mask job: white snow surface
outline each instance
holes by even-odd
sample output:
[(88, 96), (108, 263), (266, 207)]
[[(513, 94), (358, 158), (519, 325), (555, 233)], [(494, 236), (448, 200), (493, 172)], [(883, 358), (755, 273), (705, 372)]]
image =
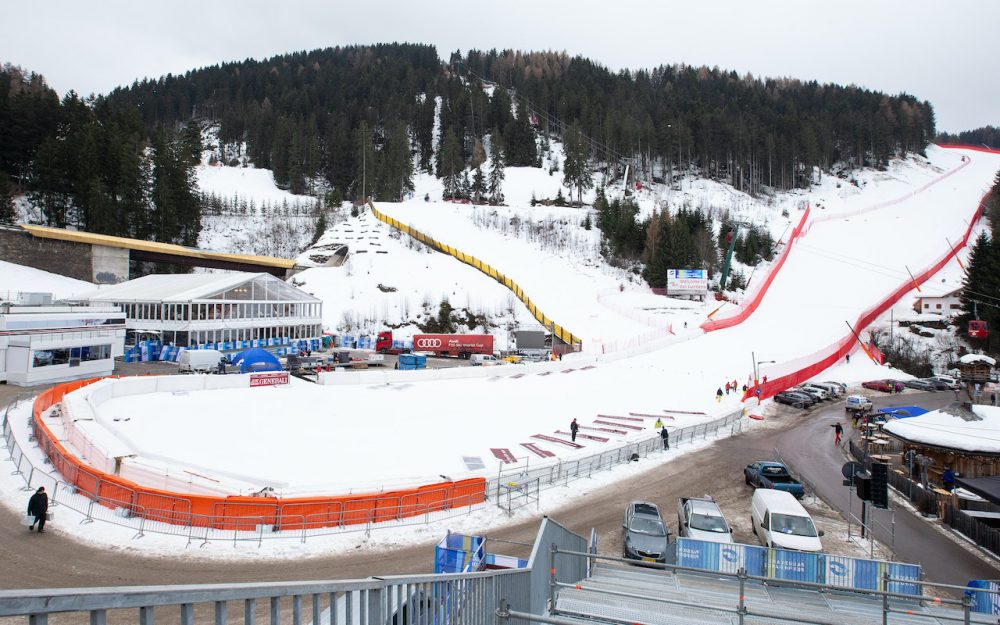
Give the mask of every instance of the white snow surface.
[(96, 286), (92, 283), (72, 278), (37, 269), (0, 260), (0, 300), (16, 300), (20, 292), (35, 292), (52, 293), (55, 299), (65, 298), (82, 292), (94, 290)]
[[(606, 443), (582, 439), (582, 451), (531, 438), (534, 433), (564, 438), (572, 417), (593, 428), (599, 415), (666, 414), (670, 411), (704, 412), (706, 416), (674, 414), (667, 426), (684, 426), (740, 407), (738, 397), (729, 394), (716, 404), (714, 391), (728, 380), (745, 381), (752, 370), (751, 352), (771, 379), (797, 368), (846, 334), (846, 325), (907, 280), (942, 256), (967, 228), (966, 222), (1000, 166), (1000, 155), (928, 148), (929, 165), (913, 159), (896, 164), (884, 175), (870, 175), (838, 195), (824, 196), (820, 215), (793, 249), (757, 312), (737, 327), (703, 335), (696, 327), (710, 308), (659, 297), (660, 305), (611, 268), (586, 254), (586, 237), (579, 235), (580, 246), (549, 250), (539, 241), (475, 224), (484, 208), (423, 200), (377, 205), (379, 209), (442, 241), (478, 257), (515, 279), (549, 317), (581, 336), (590, 354), (567, 357), (564, 372), (519, 377), (483, 375), (475, 379), (327, 386), (293, 383), (289, 387), (150, 396), (139, 405), (113, 399), (100, 408), (132, 441), (168, 452), (181, 466), (214, 466), (235, 474), (289, 483), (289, 493), (341, 487), (364, 489), (496, 473), (498, 466), (489, 449), (509, 447), (521, 463), (529, 462), (520, 443), (533, 442), (557, 455), (553, 463), (620, 444), (621, 435), (609, 435)], [(397, 240), (399, 263), (415, 282), (444, 269), (419, 263), (425, 256), (478, 273), (441, 254), (418, 253)], [(873, 377), (901, 377), (897, 373), (859, 357), (820, 376), (850, 383)], [(495, 209), (499, 220), (570, 220), (581, 216), (578, 210), (520, 206)], [(309, 290), (329, 301), (345, 297), (331, 267), (300, 273)], [(651, 349), (649, 337), (664, 338), (663, 319), (671, 319), (677, 336), (663, 349)], [(383, 282), (387, 266), (351, 268), (369, 284)], [(461, 457), (480, 457), (487, 468), (469, 472)], [(457, 271), (446, 278), (466, 287), (476, 279)], [(356, 306), (375, 306), (376, 291), (365, 291)], [(483, 277), (484, 300), (500, 297), (490, 292)], [(240, 444), (218, 445), (222, 435)], [(115, 413), (131, 417), (131, 421), (113, 421)], [(581, 433), (605, 436), (604, 432), (583, 429)], [(378, 243), (393, 238), (383, 230)], [(686, 333), (680, 320), (690, 319)]]
[(1000, 453), (1000, 407), (977, 405), (973, 405), (972, 410), (979, 419), (967, 421), (960, 417), (940, 410), (934, 411), (915, 417), (891, 420), (882, 428), (891, 434), (913, 442), (940, 447), (978, 453), (991, 454)]

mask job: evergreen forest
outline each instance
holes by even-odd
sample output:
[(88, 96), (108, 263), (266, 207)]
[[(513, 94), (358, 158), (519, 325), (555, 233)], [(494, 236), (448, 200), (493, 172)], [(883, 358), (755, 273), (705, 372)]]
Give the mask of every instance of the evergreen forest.
[[(205, 128), (217, 128), (219, 142), (246, 156), (253, 165), (271, 169), (279, 188), (320, 197), (329, 205), (347, 199), (397, 200), (412, 189), (415, 170), (439, 176), (446, 196), (501, 204), (505, 166), (537, 166), (550, 140), (562, 140), (566, 156), (561, 174), (571, 200), (629, 167), (635, 180), (670, 182), (675, 176), (692, 174), (719, 180), (754, 195), (808, 185), (823, 174), (861, 167), (884, 167), (890, 159), (908, 152), (921, 153), (935, 133), (933, 108), (907, 94), (889, 95), (856, 87), (744, 76), (714, 68), (664, 65), (648, 70), (614, 72), (590, 60), (556, 52), (478, 51), (451, 54), (444, 63), (432, 45), (390, 44), (330, 48), (222, 64), (135, 82), (103, 95), (82, 98), (72, 91), (61, 98), (38, 75), (8, 64), (0, 72), (0, 222), (14, 219), (12, 196), (26, 194), (48, 225), (192, 245), (197, 243), (201, 213), (214, 200), (199, 195), (193, 179)], [(637, 208), (627, 198), (610, 201), (601, 193), (594, 208), (609, 257), (644, 263), (645, 277), (656, 285), (667, 267), (715, 267), (727, 228), (718, 229), (698, 210), (636, 221)], [(771, 243), (760, 230), (738, 234), (737, 258), (749, 262), (770, 255)]]

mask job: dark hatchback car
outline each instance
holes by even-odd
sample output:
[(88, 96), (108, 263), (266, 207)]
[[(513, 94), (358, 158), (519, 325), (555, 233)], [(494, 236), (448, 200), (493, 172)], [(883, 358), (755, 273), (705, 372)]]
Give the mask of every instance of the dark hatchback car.
[(926, 378), (919, 380), (933, 386), (934, 389), (941, 391), (947, 390), (951, 390), (951, 385), (944, 381), (934, 378)]
[(774, 400), (778, 403), (789, 405), (798, 408), (803, 409), (813, 405), (814, 401), (811, 397), (805, 397), (798, 393), (784, 391), (779, 393), (774, 396)]
[(663, 519), (657, 506), (649, 502), (637, 501), (632, 503), (626, 508), (623, 526), (623, 558), (652, 563), (665, 563), (670, 536), (669, 530)]
[(935, 384), (928, 380), (918, 379), (904, 381), (903, 384), (905, 387), (923, 391), (935, 392), (935, 391), (939, 390)]

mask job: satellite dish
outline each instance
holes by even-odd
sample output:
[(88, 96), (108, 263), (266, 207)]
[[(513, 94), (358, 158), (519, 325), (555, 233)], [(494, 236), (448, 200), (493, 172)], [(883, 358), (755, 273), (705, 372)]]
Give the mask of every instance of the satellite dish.
[(851, 461), (844, 464), (841, 469), (843, 477), (849, 480), (853, 479), (856, 474), (865, 472), (864, 465), (857, 462)]

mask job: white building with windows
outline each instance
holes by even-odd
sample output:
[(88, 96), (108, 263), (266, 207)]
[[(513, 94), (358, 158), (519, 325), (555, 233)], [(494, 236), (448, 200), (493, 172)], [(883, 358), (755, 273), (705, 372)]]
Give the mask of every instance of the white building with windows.
[(87, 306), (33, 305), (2, 303), (0, 307), (0, 381), (22, 386), (28, 386), (110, 375), (114, 368), (114, 358), (123, 356), (126, 325), (125, 314), (116, 307), (108, 305)]
[(936, 293), (930, 291), (917, 298), (914, 308), (918, 313), (927, 314), (936, 314), (945, 317), (949, 317), (961, 314), (962, 308), (960, 296), (963, 289), (959, 288)]
[(128, 334), (126, 343), (133, 344), (145, 338), (154, 338), (167, 345), (186, 348), (205, 345), (233, 344), (233, 350), (243, 344), (274, 345), (301, 340), (320, 339), (322, 335), (322, 301), (267, 273), (198, 273), (149, 275), (82, 294), (77, 298), (93, 304), (118, 306), (125, 314)]

